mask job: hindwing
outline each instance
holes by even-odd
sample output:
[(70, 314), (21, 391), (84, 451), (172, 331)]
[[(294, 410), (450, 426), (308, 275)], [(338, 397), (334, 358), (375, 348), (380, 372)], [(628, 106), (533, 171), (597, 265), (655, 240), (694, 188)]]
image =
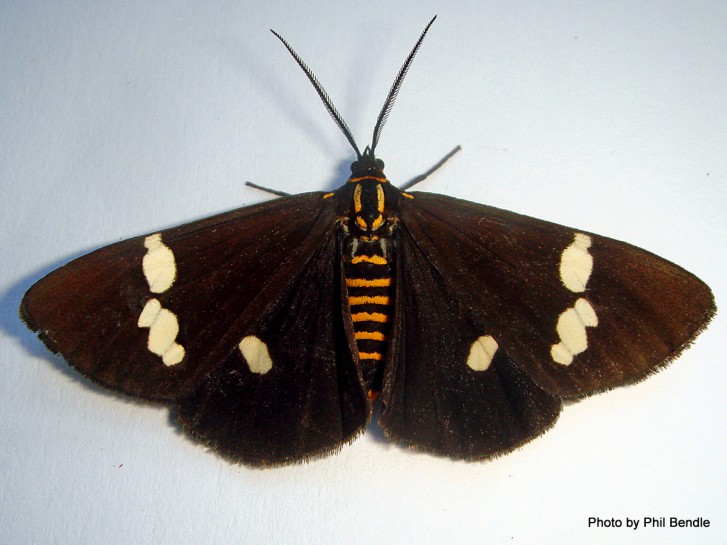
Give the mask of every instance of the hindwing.
[(254, 321), (240, 320), (230, 325), (240, 343), (227, 356), (222, 366), (212, 371), (190, 397), (177, 401), (179, 419), (185, 429), (227, 457), (255, 465), (276, 465), (324, 454), (351, 440), (363, 430), (370, 417), (371, 406), (351, 351), (344, 324), (342, 279), (339, 241), (334, 225), (303, 269), (276, 298), (264, 298), (270, 302)]
[(397, 287), (392, 338), (386, 363), (382, 399), (384, 406), (380, 422), (387, 436), (410, 443), (426, 450), (457, 458), (480, 458), (512, 449), (535, 437), (550, 427), (556, 420), (561, 408), (560, 399), (539, 387), (505, 350), (493, 344), (493, 329), (481, 315), (471, 312), (465, 302), (449, 289), (449, 282), (427, 257), (404, 228), (399, 238), (397, 262)]

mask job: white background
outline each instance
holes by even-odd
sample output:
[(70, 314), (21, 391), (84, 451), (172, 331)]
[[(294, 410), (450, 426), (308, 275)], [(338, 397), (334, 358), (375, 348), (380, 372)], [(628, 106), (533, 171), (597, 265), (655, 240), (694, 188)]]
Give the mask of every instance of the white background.
[[(376, 426), (336, 456), (300, 466), (258, 471), (223, 461), (181, 436), (164, 407), (144, 405), (93, 387), (46, 350), (16, 317), (20, 297), (33, 282), (69, 259), (109, 243), (268, 198), (242, 184), (245, 179), (293, 192), (334, 188), (343, 181), (353, 154), (298, 68), (267, 28), (279, 29), (317, 73), (363, 147), (394, 75), (431, 15), (440, 15), (412, 68), (377, 150), (394, 182), (414, 177), (458, 143), (464, 152), (418, 189), (464, 197), (632, 242), (676, 262), (705, 279), (724, 306), (727, 227), (727, 4), (721, 1), (484, 1), (190, 2), (5, 1), (0, 8), (0, 174), (0, 540), (3, 544), (258, 543), (277, 544), (474, 543), (719, 543), (725, 534), (725, 344), (727, 321), (722, 314), (675, 364), (646, 382), (569, 406), (553, 431), (513, 454), (487, 463), (454, 462), (385, 445)], [(588, 517), (708, 517), (710, 529), (588, 529)]]

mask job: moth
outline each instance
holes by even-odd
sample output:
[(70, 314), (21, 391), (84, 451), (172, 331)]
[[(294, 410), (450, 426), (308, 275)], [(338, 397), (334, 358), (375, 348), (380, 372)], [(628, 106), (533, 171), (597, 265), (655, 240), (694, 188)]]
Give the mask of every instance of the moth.
[(679, 266), (624, 242), (487, 206), (436, 194), (407, 191), (411, 185), (399, 189), (387, 179), (375, 149), (402, 82), (434, 19), (430, 20), (401, 68), (379, 113), (371, 144), (361, 152), (344, 120), (310, 69), (280, 35), (274, 32), (300, 66), (357, 155), (347, 181), (335, 191), (280, 196), (276, 199), (107, 246), (68, 263), (34, 284), (22, 300), (20, 316), (48, 347), (93, 381), (124, 394), (172, 405), (183, 430), (226, 458), (258, 467), (298, 462), (332, 453), (361, 434), (371, 419), (375, 398), (380, 400), (380, 424), (389, 440), (457, 459), (484, 459), (511, 451), (545, 432), (555, 423), (564, 402), (642, 380), (676, 358), (706, 326), (716, 310), (709, 287)]

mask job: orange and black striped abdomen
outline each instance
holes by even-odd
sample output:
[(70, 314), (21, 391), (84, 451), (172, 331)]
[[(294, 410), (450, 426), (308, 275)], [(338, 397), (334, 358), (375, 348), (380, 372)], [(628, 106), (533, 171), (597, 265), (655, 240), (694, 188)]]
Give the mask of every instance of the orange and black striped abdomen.
[(345, 273), (349, 307), (362, 374), (370, 395), (380, 390), (392, 315), (393, 293), (393, 273), (389, 256), (385, 255), (385, 245), (375, 241), (366, 242), (359, 239), (350, 261), (345, 264)]

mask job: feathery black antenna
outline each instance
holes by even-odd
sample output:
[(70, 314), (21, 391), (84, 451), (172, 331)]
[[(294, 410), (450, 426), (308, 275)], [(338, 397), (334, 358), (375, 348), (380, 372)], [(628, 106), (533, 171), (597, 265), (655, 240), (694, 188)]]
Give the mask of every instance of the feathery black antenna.
[[(402, 84), (411, 64), (423, 41), (430, 27), (436, 19), (436, 14), (426, 26), (415, 45), (397, 74), (378, 117), (373, 133), (372, 145), (366, 148), (364, 155), (369, 156), (374, 156), (375, 148), (378, 143), (382, 129), (387, 120)], [(315, 89), (331, 117), (332, 117), (357, 154), (357, 158), (361, 159), (362, 155), (349, 128), (341, 115), (335, 107), (326, 91), (311, 70), (295, 51), (278, 32), (270, 29), (273, 34), (280, 40), (304, 72)]]
[(300, 67), (304, 72), (314, 87), (327, 110), (351, 145), (357, 154), (357, 158), (361, 158), (362, 155), (357, 145), (349, 128), (333, 104), (329, 96), (314, 74), (290, 45), (286, 41), (283, 37), (274, 30), (270, 29), (273, 34), (279, 39), (288, 50)]
[(370, 147), (372, 156), (374, 154), (382, 129), (389, 115), (404, 79), (415, 56), (429, 29), (438, 16), (435, 15), (427, 25), (420, 36), (417, 42), (402, 66), (391, 88), (378, 117), (373, 133), (372, 143)]

